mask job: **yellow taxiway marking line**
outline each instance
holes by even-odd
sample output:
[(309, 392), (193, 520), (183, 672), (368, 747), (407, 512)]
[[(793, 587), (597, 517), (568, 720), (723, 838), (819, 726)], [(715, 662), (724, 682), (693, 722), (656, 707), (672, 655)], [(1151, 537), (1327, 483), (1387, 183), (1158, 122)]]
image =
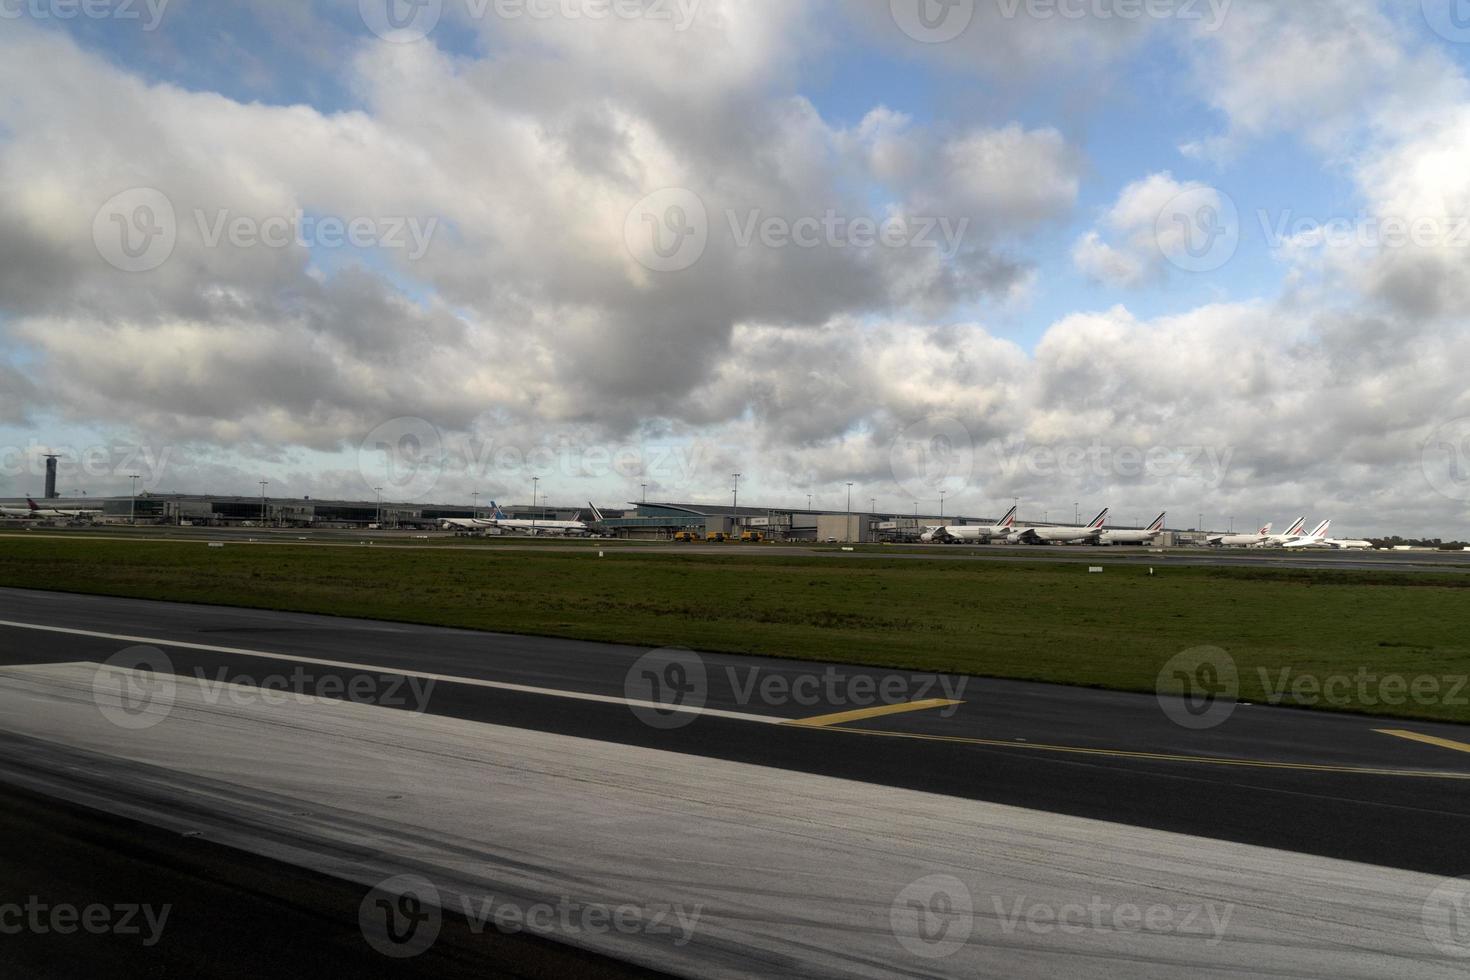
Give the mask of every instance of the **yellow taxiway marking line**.
[(1410, 731), (1402, 730), (1376, 729), (1377, 733), (1420, 742), (1444, 748), (1462, 752), (1470, 753), (1470, 744)]
[(859, 709), (802, 719), (789, 720), (783, 724), (791, 726), (822, 728), (870, 718), (962, 704), (963, 701), (935, 698)]
[[(881, 737), (956, 743), (1000, 748), (1142, 760), (1240, 767), (1349, 774), (1461, 780), (1470, 780), (1470, 773), (1340, 766), (1170, 754), (1098, 748), (1067, 746), (956, 736), (947, 736), (834, 726), (827, 726), (822, 730)], [(1462, 746), (1463, 750), (1470, 751), (1470, 746)]]

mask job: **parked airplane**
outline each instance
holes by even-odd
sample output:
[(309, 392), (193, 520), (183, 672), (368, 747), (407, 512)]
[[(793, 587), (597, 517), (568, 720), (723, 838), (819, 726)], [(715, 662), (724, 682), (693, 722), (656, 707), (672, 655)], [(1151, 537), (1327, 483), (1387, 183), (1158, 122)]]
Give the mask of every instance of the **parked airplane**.
[(1157, 536), (1163, 533), (1167, 513), (1161, 513), (1155, 521), (1145, 530), (1105, 530), (1100, 537), (1100, 542), (1105, 545), (1140, 545), (1152, 543)]
[(1371, 541), (1356, 539), (1339, 539), (1329, 538), (1324, 541), (1330, 547), (1340, 550), (1374, 550), (1375, 546)]
[(984, 542), (1009, 535), (1013, 529), (1018, 508), (1013, 506), (998, 524), (988, 526), (982, 525), (969, 526), (965, 525), (941, 526), (927, 529), (920, 537), (921, 541), (947, 540), (973, 543)]
[(1283, 548), (1326, 548), (1331, 547), (1327, 540), (1327, 535), (1331, 524), (1331, 520), (1325, 520), (1308, 535), (1300, 536), (1291, 541), (1284, 543)]
[(1266, 542), (1271, 536), (1272, 524), (1268, 523), (1262, 527), (1255, 534), (1229, 534), (1212, 536), (1208, 538), (1208, 543), (1213, 546), (1234, 547), (1256, 547)]
[(494, 514), (493, 525), (503, 529), (527, 531), (534, 535), (542, 534), (557, 535), (579, 535), (590, 534), (591, 530), (588, 525), (580, 521), (537, 520), (533, 519), (509, 519), (495, 502), (490, 501)]
[(64, 517), (74, 519), (83, 519), (95, 517), (101, 515), (101, 509), (68, 509), (64, 510), (53, 507), (40, 507), (32, 498), (26, 497), (28, 507), (27, 516), (42, 518)]
[(1096, 543), (1103, 532), (1103, 527), (1109, 512), (1108, 508), (1104, 508), (1086, 527), (1028, 527), (1015, 531), (1006, 538), (1009, 543), (1044, 544), (1087, 543)]
[(1301, 537), (1304, 531), (1306, 517), (1299, 517), (1284, 534), (1270, 535), (1260, 544), (1264, 547), (1280, 547)]
[(452, 528), (459, 531), (470, 532), (482, 532), (493, 525), (488, 522), (477, 517), (472, 518), (440, 518), (438, 522), (441, 528), (446, 529)]
[[(440, 527), (455, 527), (460, 530), (477, 530), (481, 532), (494, 532), (498, 530), (516, 530), (534, 535), (589, 535), (593, 530), (579, 520), (527, 520), (522, 517), (508, 517), (497, 502), (490, 501), (492, 517), (440, 517)], [(601, 521), (601, 513), (595, 507), (591, 510)]]

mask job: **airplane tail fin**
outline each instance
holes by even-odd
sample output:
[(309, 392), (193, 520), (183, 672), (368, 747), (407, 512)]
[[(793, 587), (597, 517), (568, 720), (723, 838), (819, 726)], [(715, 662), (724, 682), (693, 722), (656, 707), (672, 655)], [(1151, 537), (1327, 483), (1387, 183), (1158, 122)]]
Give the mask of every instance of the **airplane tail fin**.
[(1286, 533), (1288, 535), (1299, 535), (1303, 533), (1306, 517), (1300, 517), (1293, 523)]
[(1109, 508), (1104, 508), (1087, 526), (1089, 530), (1099, 529), (1103, 527), (1109, 514)]
[(493, 499), (490, 503), (492, 511), (493, 518), (497, 520), (503, 520), (507, 519), (505, 513)]
[(1156, 520), (1146, 529), (1151, 532), (1163, 531), (1167, 514), (1166, 512), (1160, 514)]
[(1271, 534), (1272, 524), (1268, 523), (1258, 530), (1258, 534), (1263, 536)]
[(1005, 528), (1013, 528), (1015, 523), (1018, 507), (1014, 505), (1002, 519), (997, 526)]
[(40, 509), (36, 502), (31, 497), (27, 496), (26, 500), (29, 510), (34, 512)]
[(1315, 528), (1311, 535), (1313, 537), (1321, 537), (1326, 535), (1330, 529), (1331, 524), (1331, 520), (1325, 520)]
[(602, 523), (606, 520), (603, 515), (597, 507), (589, 500), (589, 507), (594, 517), (595, 523)]

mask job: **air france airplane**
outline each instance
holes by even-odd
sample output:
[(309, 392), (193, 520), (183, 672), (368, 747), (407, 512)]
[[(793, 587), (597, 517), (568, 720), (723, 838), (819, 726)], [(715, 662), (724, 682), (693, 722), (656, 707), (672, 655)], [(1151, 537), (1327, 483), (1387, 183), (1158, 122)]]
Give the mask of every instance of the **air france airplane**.
[(1013, 506), (997, 525), (985, 526), (981, 525), (969, 526), (963, 525), (933, 527), (920, 536), (920, 541), (949, 540), (960, 542), (987, 542), (991, 539), (1005, 537), (1012, 533), (1018, 508)]
[(1086, 527), (1027, 527), (1014, 532), (1006, 538), (1009, 543), (1043, 544), (1096, 543), (1102, 534), (1109, 509), (1105, 508)]
[(1139, 545), (1152, 543), (1159, 535), (1163, 533), (1166, 519), (1166, 513), (1161, 513), (1147, 529), (1141, 531), (1135, 530), (1105, 530), (1099, 539), (1103, 545)]
[(1232, 547), (1255, 547), (1264, 544), (1271, 536), (1272, 524), (1268, 523), (1262, 527), (1254, 534), (1229, 534), (1212, 536), (1208, 539), (1208, 543), (1215, 546)]

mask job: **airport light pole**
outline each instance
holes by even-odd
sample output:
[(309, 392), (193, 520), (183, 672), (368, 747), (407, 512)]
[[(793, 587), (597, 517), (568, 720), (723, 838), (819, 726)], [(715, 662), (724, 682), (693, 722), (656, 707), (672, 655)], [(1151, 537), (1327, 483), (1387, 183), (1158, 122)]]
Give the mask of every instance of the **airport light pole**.
[(1080, 526), (1080, 502), (1074, 502), (1074, 526)]
[(741, 474), (737, 472), (732, 475), (734, 483), (732, 493), (732, 510), (738, 509), (738, 485)]
[(261, 522), (263, 526), (266, 522), (266, 491), (269, 481), (263, 480), (258, 482), (261, 488)]
[(851, 495), (853, 484), (851, 481), (846, 484), (847, 490), (847, 498), (844, 536), (847, 541), (851, 542), (853, 538), (852, 529), (852, 518)]
[(641, 500), (643, 504), (647, 504), (646, 493), (648, 484), (644, 483), (640, 485), (642, 491)]
[(942, 490), (940, 492), (940, 506), (939, 517), (942, 519), (944, 515), (944, 511), (945, 497), (948, 491)]
[(472, 492), (472, 519), (478, 519), (478, 497), (481, 492)]
[(137, 490), (136, 492), (137, 481), (141, 476), (134, 474), (127, 477), (131, 480), (130, 487), (130, 525), (135, 525), (136, 521), (136, 502)]
[(539, 488), (539, 475), (533, 478), (532, 520), (532, 536), (535, 536), (537, 513), (536, 511)]
[(807, 496), (807, 508), (809, 512), (812, 508), (812, 500), (813, 494), (809, 493), (805, 496)]

